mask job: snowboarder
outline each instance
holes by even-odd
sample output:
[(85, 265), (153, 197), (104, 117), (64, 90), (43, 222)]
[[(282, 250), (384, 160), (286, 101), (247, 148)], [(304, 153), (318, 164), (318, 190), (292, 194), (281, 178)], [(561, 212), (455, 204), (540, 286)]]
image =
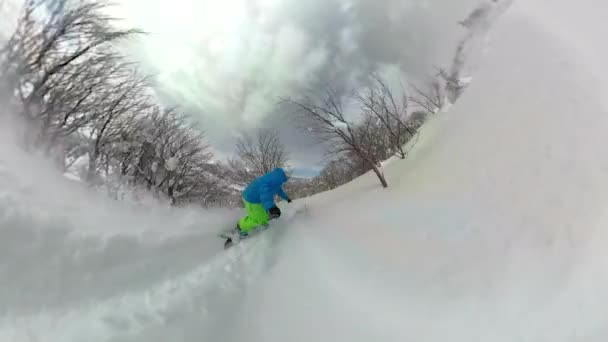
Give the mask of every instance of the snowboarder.
[(269, 220), (277, 218), (281, 216), (281, 211), (276, 205), (274, 200), (276, 195), (290, 203), (292, 201), (284, 191), (282, 186), (289, 178), (283, 168), (275, 168), (275, 169), (252, 181), (243, 192), (242, 198), (247, 215), (240, 219), (237, 224), (236, 228), (241, 238), (247, 237), (250, 231), (255, 228), (267, 226)]

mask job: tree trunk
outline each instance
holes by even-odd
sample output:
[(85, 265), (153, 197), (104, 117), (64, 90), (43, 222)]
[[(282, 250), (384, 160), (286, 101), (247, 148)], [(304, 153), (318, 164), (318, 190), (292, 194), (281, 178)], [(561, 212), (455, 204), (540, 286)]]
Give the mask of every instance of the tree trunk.
[(89, 153), (89, 163), (87, 173), (87, 182), (92, 184), (96, 177), (97, 161), (98, 157), (98, 153), (95, 151), (91, 153)]
[(372, 167), (374, 172), (378, 178), (381, 183), (384, 189), (388, 187), (388, 184), (386, 180), (384, 175), (378, 166), (374, 163), (370, 163), (370, 164)]
[(404, 150), (402, 146), (401, 145), (398, 149), (398, 153), (397, 154), (399, 158), (403, 160), (406, 159), (407, 155)]
[(176, 199), (174, 195), (174, 189), (173, 185), (170, 185), (167, 190), (167, 193), (170, 200), (170, 204), (171, 206), (175, 206), (176, 204)]

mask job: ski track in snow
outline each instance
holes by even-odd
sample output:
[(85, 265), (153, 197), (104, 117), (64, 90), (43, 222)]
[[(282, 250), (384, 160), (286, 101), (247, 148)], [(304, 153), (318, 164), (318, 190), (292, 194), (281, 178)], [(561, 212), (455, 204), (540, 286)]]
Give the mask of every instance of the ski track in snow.
[[(0, 179), (0, 341), (114, 341), (221, 340), (226, 333), (217, 326), (226, 327), (252, 283), (272, 264), (274, 247), (283, 236), (285, 227), (299, 213), (298, 205), (288, 208), (281, 219), (275, 222), (271, 229), (226, 251), (216, 233), (233, 223), (241, 212), (170, 209), (154, 203), (140, 207), (108, 200), (54, 174), (40, 174), (36, 171), (50, 165), (21, 154), (7, 143), (1, 146)], [(22, 173), (10, 173), (12, 167), (24, 168)]]
[[(284, 207), (285, 216), (268, 231), (225, 252), (215, 233), (234, 222), (240, 212), (166, 208), (154, 203), (141, 207), (111, 202), (51, 173), (38, 173), (50, 166), (11, 148), (2, 132), (0, 140), (0, 341), (380, 341), (605, 342), (608, 338), (608, 262), (607, 245), (608, 157), (604, 150), (608, 128), (608, 109), (604, 101), (608, 69), (603, 65), (608, 49), (594, 44), (604, 33), (585, 21), (585, 15), (595, 16), (608, 6), (593, 0), (583, 0), (576, 5), (560, 0), (548, 4), (540, 0), (516, 2), (493, 30), (483, 61), (466, 93), (447, 115), (439, 115), (423, 128), (420, 139), (407, 161), (394, 160), (384, 166), (391, 188), (383, 191), (370, 173), (341, 188)], [(305, 204), (310, 209), (306, 216), (297, 213)], [(577, 9), (582, 20), (568, 15)]]
[(82, 340), (119, 341), (191, 340), (199, 338), (214, 340), (221, 339), (223, 332), (213, 327), (231, 319), (247, 289), (272, 260), (272, 250), (291, 214), (287, 211), (285, 219), (276, 222), (271, 229), (226, 251), (222, 249), (223, 240), (207, 233), (191, 234), (185, 238), (168, 238), (150, 243), (141, 237), (116, 235), (105, 238), (81, 236), (72, 236), (62, 228), (28, 232), (22, 228), (32, 226), (35, 220), (4, 222), (15, 229), (2, 229), (4, 239), (13, 238), (0, 253), (1, 260), (20, 260), (9, 264), (3, 263), (0, 272), (2, 279), (0, 326), (0, 341), (78, 341)]
[[(217, 325), (229, 327), (230, 319), (251, 284), (272, 260), (272, 248), (282, 236), (281, 230), (298, 211), (293, 207), (285, 210), (284, 218), (276, 222), (271, 229), (227, 251), (223, 251), (223, 240), (214, 235), (233, 222), (237, 213), (195, 211), (131, 206), (106, 200), (100, 195), (93, 195), (57, 175), (43, 175), (35, 171), (48, 165), (23, 155), (5, 143), (2, 147), (0, 199), (1, 245), (0, 254), (0, 341), (128, 341), (220, 339), (224, 333)], [(19, 165), (26, 170), (18, 174), (10, 174), (9, 169)], [(75, 191), (64, 198), (60, 190)], [(144, 215), (154, 209), (154, 214), (146, 219)]]

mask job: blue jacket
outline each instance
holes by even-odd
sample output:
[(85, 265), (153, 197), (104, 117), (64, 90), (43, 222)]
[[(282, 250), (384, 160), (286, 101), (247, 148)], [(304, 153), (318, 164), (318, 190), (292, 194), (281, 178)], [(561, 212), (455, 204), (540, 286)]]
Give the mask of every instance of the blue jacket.
[(257, 204), (261, 203), (264, 209), (268, 210), (275, 205), (274, 200), (274, 196), (278, 194), (278, 195), (285, 200), (289, 200), (281, 186), (288, 180), (284, 170), (281, 168), (277, 168), (252, 181), (243, 192), (243, 199), (250, 203)]

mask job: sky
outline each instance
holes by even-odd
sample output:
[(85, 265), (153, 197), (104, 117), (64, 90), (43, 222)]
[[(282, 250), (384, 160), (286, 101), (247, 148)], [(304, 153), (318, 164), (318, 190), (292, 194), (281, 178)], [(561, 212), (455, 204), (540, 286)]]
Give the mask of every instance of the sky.
[[(12, 31), (14, 27), (19, 7), (21, 0), (0, 0), (0, 15), (4, 16), (0, 22), (0, 42), (6, 40)], [(15, 20), (5, 20), (5, 17), (11, 17), (15, 19)]]
[(144, 39), (129, 43), (129, 52), (144, 64), (144, 69), (157, 75), (157, 90), (163, 101), (178, 105), (202, 124), (219, 157), (233, 155), (235, 140), (245, 132), (252, 133), (261, 128), (277, 128), (290, 153), (293, 166), (302, 173), (314, 173), (323, 162), (322, 148), (312, 138), (297, 128), (292, 111), (278, 105), (279, 97), (297, 96), (316, 89), (316, 84), (329, 82), (345, 89), (351, 89), (362, 83), (372, 70), (400, 76), (407, 81), (419, 80), (432, 73), (435, 65), (447, 65), (456, 41), (464, 33), (457, 22), (465, 18), (480, 0), (259, 0), (120, 0), (114, 14), (124, 19), (123, 25), (140, 27), (150, 33)]
[(125, 48), (132, 58), (140, 62), (144, 71), (155, 75), (155, 87), (161, 101), (169, 105), (176, 105), (201, 124), (219, 159), (233, 155), (236, 140), (244, 133), (254, 134), (258, 129), (267, 128), (277, 129), (290, 154), (292, 165), (300, 175), (313, 175), (323, 164), (323, 149), (295, 123), (292, 110), (278, 105), (279, 97), (294, 97), (319, 90), (319, 84), (330, 84), (343, 89), (352, 89), (363, 83), (372, 71), (378, 71), (395, 79), (416, 82), (433, 73), (434, 67), (448, 65), (457, 40), (465, 33), (458, 24), (481, 0), (220, 0), (116, 0), (111, 14), (122, 19), (119, 25), (141, 28), (150, 34), (125, 44)]

